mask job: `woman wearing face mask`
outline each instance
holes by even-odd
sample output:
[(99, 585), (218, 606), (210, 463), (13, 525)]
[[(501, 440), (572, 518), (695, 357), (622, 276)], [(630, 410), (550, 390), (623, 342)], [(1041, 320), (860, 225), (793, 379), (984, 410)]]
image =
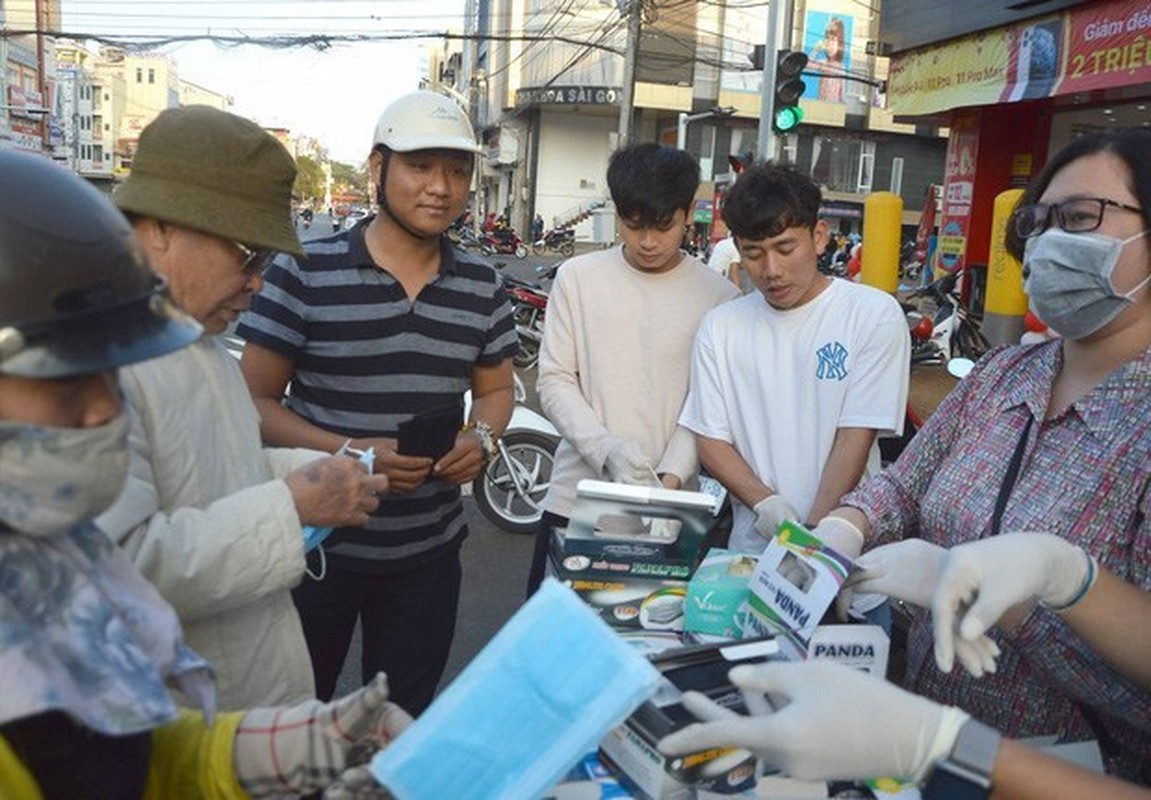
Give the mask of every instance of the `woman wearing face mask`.
[[(1000, 348), (988, 354), (942, 403), (896, 464), (850, 495), (821, 524), (857, 530), (868, 549), (912, 536), (941, 547), (891, 548), (860, 558), (867, 570), (859, 590), (882, 591), (921, 606), (930, 595), (945, 548), (1003, 533), (1050, 533), (1079, 545), (1102, 566), (1143, 590), (1151, 589), (1151, 168), (1151, 131), (1134, 130), (1080, 137), (1051, 159), (1019, 201), (1007, 246), (1022, 257), (1032, 311), (1063, 337), (1033, 346)], [(977, 679), (959, 670), (943, 673), (931, 658), (932, 634), (926, 611), (915, 617), (909, 637), (905, 688), (963, 710), (1012, 737), (1055, 735), (1062, 741), (1097, 739), (1108, 770), (1138, 781), (1151, 781), (1151, 694), (1113, 671), (1063, 623), (1054, 608), (1034, 603), (1014, 608), (990, 633), (1002, 650), (996, 673)], [(1132, 618), (1131, 626), (1147, 626), (1151, 620)], [(867, 580), (868, 573), (893, 578)]]
[[(40, 798), (239, 797), (302, 794), (319, 789), (341, 774), (351, 745), (385, 745), (411, 718), (389, 702), (383, 675), (358, 692), (326, 706), (315, 700), (292, 707), (212, 715), (214, 693), (209, 665), (184, 645), (176, 613), (91, 520), (115, 501), (128, 475), (127, 423), (117, 382), (116, 368), (177, 350), (200, 337), (201, 327), (175, 307), (145, 261), (129, 224), (97, 190), (47, 159), (0, 150), (4, 190), (0, 195), (0, 797), (10, 800)], [(178, 710), (167, 692), (176, 687), (207, 716)]]

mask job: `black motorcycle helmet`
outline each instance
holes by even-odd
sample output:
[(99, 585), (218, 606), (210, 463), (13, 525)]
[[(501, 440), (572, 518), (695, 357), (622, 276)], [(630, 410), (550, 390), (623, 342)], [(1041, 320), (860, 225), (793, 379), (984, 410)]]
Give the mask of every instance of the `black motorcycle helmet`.
[(129, 223), (107, 198), (81, 178), (45, 158), (36, 155), (0, 150), (0, 279), (0, 373), (33, 378), (55, 378), (102, 371), (155, 357), (181, 348), (199, 337), (202, 328), (170, 301), (163, 283), (150, 269)]

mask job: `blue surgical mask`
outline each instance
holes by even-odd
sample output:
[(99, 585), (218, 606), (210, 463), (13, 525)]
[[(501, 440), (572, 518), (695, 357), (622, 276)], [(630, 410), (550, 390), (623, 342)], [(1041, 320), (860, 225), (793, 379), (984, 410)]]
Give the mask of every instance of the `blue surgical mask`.
[[(318, 547), (327, 539), (334, 529), (330, 527), (319, 527), (305, 524), (302, 528), (305, 554)], [(336, 454), (347, 454), (357, 457), (359, 461), (367, 467), (369, 474), (372, 472), (375, 458), (374, 448), (369, 448), (364, 451), (358, 451), (344, 445)], [(318, 579), (323, 576), (312, 576)]]
[(539, 797), (658, 688), (659, 672), (590, 610), (571, 590), (550, 577), (433, 704), (397, 739), (372, 759), (372, 776), (401, 800), (468, 797), (477, 800), (521, 800)]
[(1027, 240), (1024, 257), (1025, 290), (1029, 297), (1031, 310), (1046, 324), (1066, 338), (1079, 339), (1095, 333), (1115, 318), (1133, 301), (1132, 297), (1146, 286), (1151, 275), (1127, 293), (1117, 293), (1113, 283), (1113, 273), (1124, 246), (1147, 235), (1149, 230), (1124, 239), (1093, 233), (1070, 233), (1053, 226), (1040, 235)]

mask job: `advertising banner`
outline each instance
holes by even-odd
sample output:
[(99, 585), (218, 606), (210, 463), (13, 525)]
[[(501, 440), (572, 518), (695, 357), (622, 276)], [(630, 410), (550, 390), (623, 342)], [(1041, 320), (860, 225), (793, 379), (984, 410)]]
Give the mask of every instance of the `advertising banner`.
[(978, 122), (976, 116), (964, 116), (958, 118), (952, 128), (949, 140), (943, 189), (943, 206), (934, 266), (934, 271), (955, 272), (964, 266), (974, 189), (975, 171), (979, 137)]
[(804, 39), (804, 51), (810, 57), (806, 71), (819, 73), (818, 77), (804, 75), (805, 90), (802, 98), (842, 104), (844, 100), (844, 80), (842, 76), (850, 73), (853, 25), (854, 21), (851, 16), (820, 11), (807, 11)]
[(1077, 6), (1067, 11), (976, 34), (942, 44), (906, 53), (892, 59), (888, 83), (889, 108), (896, 116), (914, 116), (941, 112), (961, 107), (1020, 101), (1151, 82), (1151, 7), (1146, 0), (1110, 0)]

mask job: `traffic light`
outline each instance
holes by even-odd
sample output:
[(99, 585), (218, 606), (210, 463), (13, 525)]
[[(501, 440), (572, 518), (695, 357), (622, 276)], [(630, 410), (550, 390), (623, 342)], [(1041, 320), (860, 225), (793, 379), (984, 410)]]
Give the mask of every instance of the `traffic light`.
[(803, 118), (803, 113), (798, 102), (806, 87), (800, 76), (808, 62), (808, 56), (801, 51), (780, 50), (778, 54), (774, 90), (772, 116), (773, 129), (781, 133), (788, 132), (796, 128)]
[(754, 70), (762, 71), (765, 63), (765, 45), (754, 45), (752, 51), (748, 54), (748, 58)]

